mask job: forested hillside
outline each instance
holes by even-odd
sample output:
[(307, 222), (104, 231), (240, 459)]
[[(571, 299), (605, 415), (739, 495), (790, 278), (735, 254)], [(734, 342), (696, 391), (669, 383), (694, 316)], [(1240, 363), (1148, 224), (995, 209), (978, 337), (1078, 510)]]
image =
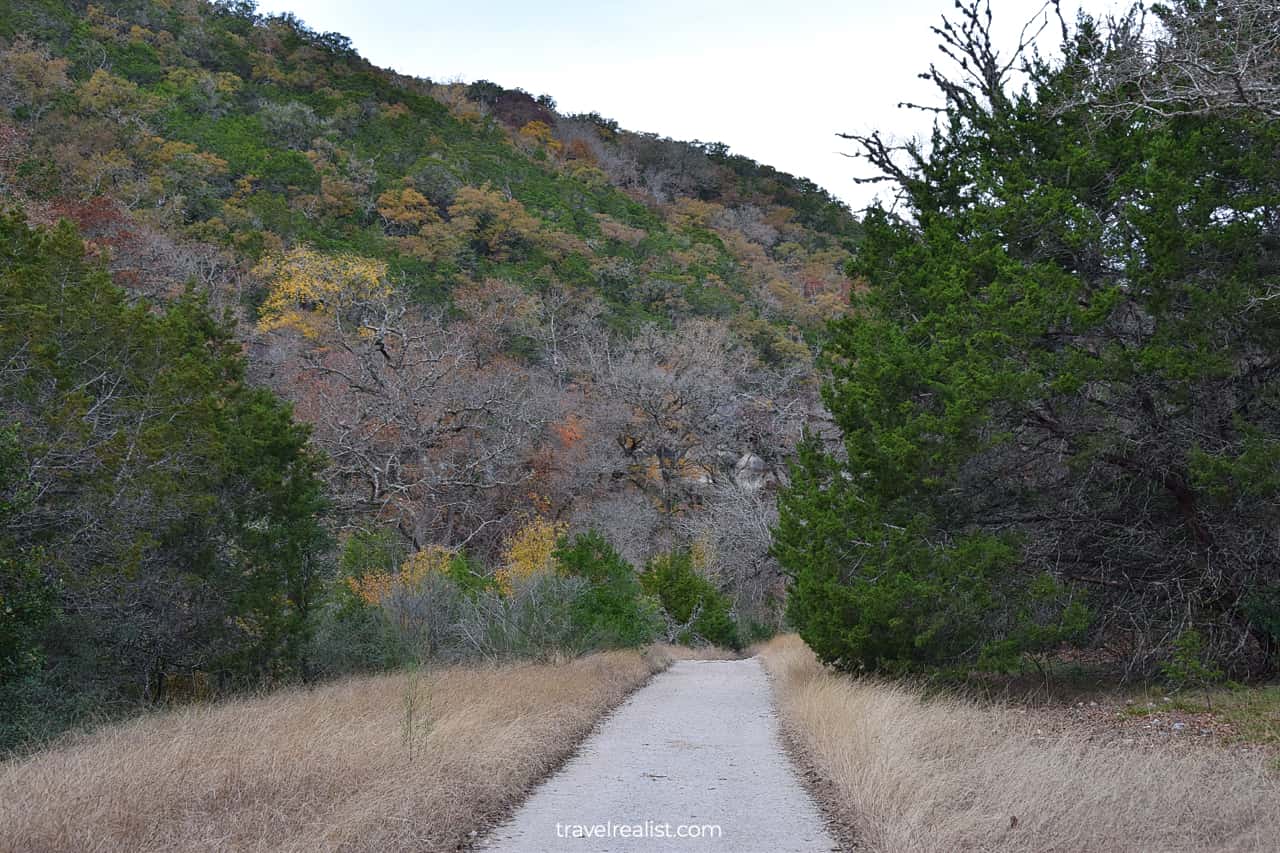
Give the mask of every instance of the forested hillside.
[[(821, 188), (713, 145), (633, 132), (598, 114), (561, 115), (552, 98), (483, 82), (441, 83), (372, 67), (342, 38), (237, 2), (0, 0), (0, 750), (158, 702), (438, 660), (555, 657), (661, 641), (741, 647), (793, 627), (824, 662), (852, 671), (966, 679), (1071, 664), (1186, 686), (1275, 675), (1280, 668), (1280, 36), (1272, 0), (1189, 1), (1068, 22), (1048, 3), (1014, 52), (997, 48), (986, 0), (963, 3), (935, 31), (945, 60), (924, 74), (939, 90), (932, 137), (899, 145), (883, 132), (847, 137), (892, 199), (859, 220)], [(1031, 46), (1059, 30), (1061, 46), (1046, 56)]]
[[(1050, 0), (1008, 45), (1013, 4), (941, 0), (927, 79), (929, 136), (902, 141), (889, 127), (844, 137), (856, 173), (882, 191), (859, 217), (817, 186), (711, 144), (627, 130), (599, 114), (563, 115), (549, 94), (403, 76), (365, 62), (344, 37), (257, 12), (249, 0), (0, 0), (0, 850), (559, 849), (567, 836), (643, 850), (682, 838), (753, 848), (943, 851), (1273, 850), (1280, 827), (1280, 6), (1277, 0), (1177, 0), (1070, 19)], [(839, 31), (829, 3), (706, 22), (685, 44), (758, 31), (778, 57), (825, 42), (778, 20), (832, 14), (831, 32), (853, 51), (871, 36)], [(610, 28), (538, 8), (569, 68), (585, 56), (560, 46)], [(499, 4), (458, 20), (511, 22), (526, 10)], [(844, 96), (867, 79), (800, 81)], [(752, 90), (765, 121), (793, 109)], [(627, 802), (646, 820), (632, 827), (608, 813)], [(742, 802), (783, 804), (743, 818)]]
[[(659, 636), (733, 644), (777, 626), (783, 578), (768, 552), (774, 491), (804, 423), (822, 420), (812, 359), (826, 320), (846, 311), (852, 283), (844, 272), (860, 228), (846, 208), (813, 184), (710, 145), (627, 131), (599, 115), (559, 115), (552, 99), (485, 83), (436, 83), (372, 67), (339, 35), (313, 32), (293, 17), (259, 17), (250, 3), (153, 0), (95, 3), (0, 1), (0, 189), (4, 203), (0, 309), (0, 513), (4, 741), (17, 742), (94, 714), (162, 698), (393, 663), (428, 646), (433, 653), (632, 644)], [(524, 626), (497, 638), (492, 624)]]

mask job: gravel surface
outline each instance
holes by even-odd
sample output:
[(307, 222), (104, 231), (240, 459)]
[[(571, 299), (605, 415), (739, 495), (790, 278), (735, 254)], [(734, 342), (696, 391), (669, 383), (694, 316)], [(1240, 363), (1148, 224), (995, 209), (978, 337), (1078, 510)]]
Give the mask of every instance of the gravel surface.
[[(739, 853), (802, 851), (812, 853), (839, 849), (782, 748), (767, 678), (758, 660), (680, 661), (658, 676), (611, 715), (571, 761), (533, 793), (509, 822), (495, 829), (480, 849), (524, 853), (540, 851), (721, 851)], [(686, 837), (672, 837), (683, 828)]]

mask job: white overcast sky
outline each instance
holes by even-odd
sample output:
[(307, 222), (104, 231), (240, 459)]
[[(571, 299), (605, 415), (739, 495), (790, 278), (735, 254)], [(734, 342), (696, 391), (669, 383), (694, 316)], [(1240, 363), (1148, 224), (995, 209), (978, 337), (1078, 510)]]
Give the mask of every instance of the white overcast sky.
[[(932, 88), (916, 76), (941, 57), (929, 27), (954, 10), (952, 0), (642, 0), (636, 3), (611, 0), (488, 0), (484, 2), (386, 0), (258, 0), (261, 13), (292, 12), (315, 30), (342, 32), (374, 64), (439, 81), (488, 79), (505, 86), (554, 96), (561, 112), (598, 112), (628, 128), (672, 137), (727, 143), (733, 151), (812, 180), (858, 208), (866, 204), (875, 189), (854, 184), (851, 177), (868, 174), (865, 165), (840, 155), (852, 148), (834, 134), (880, 129), (901, 137), (922, 133), (929, 125), (923, 114), (896, 108), (898, 101), (937, 103)], [(1043, 0), (992, 0), (997, 38), (1012, 47), (1023, 24), (1042, 8)], [(1081, 5), (1095, 13), (1112, 8), (1114, 0), (1063, 0), (1063, 13), (1070, 22)], [(1055, 20), (1046, 32), (1045, 45), (1055, 45), (1060, 31)]]

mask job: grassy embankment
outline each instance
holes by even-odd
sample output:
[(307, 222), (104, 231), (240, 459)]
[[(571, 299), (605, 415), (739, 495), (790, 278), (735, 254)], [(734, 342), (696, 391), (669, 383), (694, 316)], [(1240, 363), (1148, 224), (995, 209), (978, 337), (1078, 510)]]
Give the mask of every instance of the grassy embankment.
[(1245, 751), (1218, 743), (1178, 749), (1148, 744), (1101, 743), (1068, 729), (1046, 737), (1033, 710), (955, 697), (938, 697), (908, 684), (854, 678), (825, 669), (797, 636), (776, 638), (760, 650), (772, 677), (788, 736), (817, 779), (832, 811), (856, 839), (860, 849), (875, 851), (1069, 851), (1161, 850), (1272, 851), (1280, 834), (1280, 778), (1264, 749)]
[(449, 667), (430, 672), (377, 675), (213, 704), (181, 707), (99, 730), (0, 766), (0, 849), (5, 851), (318, 850), (450, 850), (509, 811), (531, 786), (565, 759), (603, 714), (685, 650), (657, 646), (645, 652), (610, 651), (556, 664), (511, 664)]

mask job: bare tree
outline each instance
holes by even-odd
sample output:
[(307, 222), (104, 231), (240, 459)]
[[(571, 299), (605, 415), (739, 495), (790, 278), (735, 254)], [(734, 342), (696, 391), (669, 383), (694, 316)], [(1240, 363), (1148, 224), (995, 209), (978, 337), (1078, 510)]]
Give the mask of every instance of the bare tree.
[(1104, 111), (1144, 111), (1167, 117), (1182, 115), (1209, 115), (1232, 111), (1250, 111), (1274, 118), (1280, 117), (1280, 6), (1271, 0), (1213, 0), (1209, 2), (1178, 1), (1166, 8), (1156, 7), (1154, 22), (1138, 6), (1123, 17), (1110, 21), (1107, 50), (1091, 67), (1097, 85), (1104, 94)]
[(785, 578), (777, 562), (770, 553), (772, 545), (772, 529), (778, 519), (774, 489), (731, 481), (717, 483), (707, 490), (703, 511), (681, 517), (679, 526), (686, 540), (704, 543), (709, 559), (708, 570), (720, 586), (731, 595), (738, 618), (777, 626), (780, 615), (779, 608), (785, 589)]
[(537, 390), (539, 376), (515, 362), (491, 351), (486, 325), (427, 317), (395, 300), (367, 308), (358, 326), (328, 337), (322, 347), (295, 337), (296, 359), (283, 359), (276, 381), (297, 400), (299, 414), (315, 425), (315, 438), (330, 457), (333, 489), (349, 510), (395, 524), (418, 548), (430, 543), (453, 545), (468, 543), (502, 523), (511, 510), (499, 497), (530, 479), (527, 454), (547, 418), (547, 396)]

